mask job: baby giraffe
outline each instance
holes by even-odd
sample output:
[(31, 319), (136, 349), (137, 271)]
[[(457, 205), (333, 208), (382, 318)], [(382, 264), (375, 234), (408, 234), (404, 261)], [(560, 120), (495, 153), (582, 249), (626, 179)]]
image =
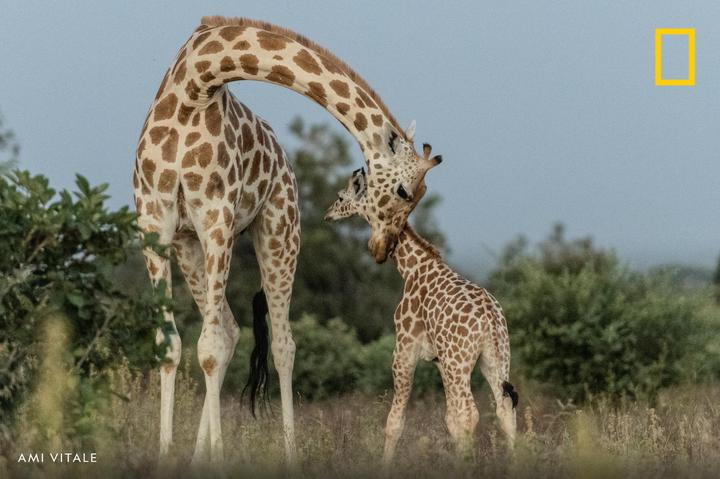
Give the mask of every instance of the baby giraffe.
[[(405, 282), (402, 299), (394, 314), (396, 337), (393, 361), (394, 398), (386, 426), (386, 438), (383, 459), (386, 465), (391, 462), (404, 426), (405, 410), (410, 396), (414, 371), (419, 358), (435, 362), (440, 371), (446, 395), (446, 425), (459, 452), (467, 453), (471, 450), (473, 434), (479, 420), (479, 415), (471, 390), (471, 374), (479, 358), (482, 373), (490, 385), (496, 404), (496, 413), (511, 448), (517, 431), (515, 409), (519, 397), (509, 382), (510, 352), (507, 325), (499, 303), (489, 292), (459, 275), (444, 263), (437, 250), (427, 241), (419, 236), (408, 224), (400, 235), (392, 257)], [(325, 215), (325, 220), (334, 221), (356, 214), (365, 216), (366, 186), (364, 169), (354, 171), (346, 189), (338, 193), (338, 198)], [(424, 145), (424, 153), (427, 158), (431, 150), (430, 145)], [(417, 203), (424, 191), (408, 201)]]

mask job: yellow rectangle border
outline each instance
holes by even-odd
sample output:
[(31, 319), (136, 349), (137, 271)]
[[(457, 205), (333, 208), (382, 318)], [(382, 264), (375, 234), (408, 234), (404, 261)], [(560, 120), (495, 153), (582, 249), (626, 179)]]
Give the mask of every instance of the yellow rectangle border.
[[(661, 86), (691, 86), (695, 85), (695, 29), (691, 28), (659, 28), (655, 30), (655, 84)], [(688, 38), (688, 77), (685, 79), (662, 79), (662, 35), (686, 35)]]

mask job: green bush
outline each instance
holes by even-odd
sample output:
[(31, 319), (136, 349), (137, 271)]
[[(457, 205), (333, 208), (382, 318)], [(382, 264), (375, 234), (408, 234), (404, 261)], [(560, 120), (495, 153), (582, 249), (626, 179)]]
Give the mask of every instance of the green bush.
[[(361, 345), (354, 330), (339, 319), (332, 319), (322, 326), (315, 317), (305, 314), (297, 321), (293, 321), (291, 326), (296, 348), (293, 378), (293, 393), (308, 400), (324, 399), (355, 390), (356, 385), (361, 373)], [(229, 367), (223, 390), (230, 394), (239, 394), (247, 379), (250, 353), (254, 344), (251, 329), (242, 328), (235, 354)], [(279, 395), (279, 384), (271, 353), (269, 359), (269, 393), (274, 396)], [(202, 372), (194, 360), (191, 367), (196, 378), (202, 381)]]
[(127, 357), (135, 367), (152, 363), (160, 351), (154, 344), (154, 331), (162, 322), (161, 308), (169, 305), (162, 295), (154, 293), (148, 281), (146, 291), (131, 295), (119, 289), (114, 280), (114, 269), (125, 260), (129, 251), (138, 249), (135, 216), (125, 207), (113, 212), (104, 206), (106, 185), (91, 187), (83, 177), (77, 176), (77, 192), (62, 191), (58, 193), (50, 187), (46, 178), (18, 171), (11, 175), (0, 176), (0, 425), (8, 425), (11, 412), (16, 408), (35, 377), (36, 366), (43, 353), (39, 339), (44, 322), (56, 317), (67, 318), (70, 328), (68, 349), (72, 357), (70, 373), (88, 380), (94, 370), (93, 383), (101, 380), (106, 369), (119, 364), (119, 358)]
[(646, 394), (652, 396), (661, 388), (688, 379), (695, 365), (692, 360), (696, 352), (706, 347), (705, 323), (701, 315), (703, 305), (710, 301), (710, 294), (695, 293), (679, 288), (662, 275), (645, 275), (631, 272), (619, 265), (614, 253), (596, 249), (589, 240), (566, 241), (560, 227), (550, 238), (539, 246), (540, 254), (530, 254), (522, 242), (510, 247), (493, 276), (491, 289), (500, 299), (508, 319), (513, 355), (517, 367), (526, 377), (561, 387), (560, 395), (582, 401), (591, 395), (607, 393), (614, 396)]
[(393, 388), (392, 373), (393, 350), (395, 343), (395, 337), (391, 334), (387, 334), (382, 336), (378, 339), (367, 344), (363, 345), (361, 356), (362, 367), (361, 369), (362, 373), (358, 379), (357, 388), (362, 391), (369, 394), (380, 394)]
[(323, 399), (335, 395), (353, 391), (361, 371), (361, 345), (354, 330), (339, 319), (331, 319), (322, 327), (315, 318), (305, 314), (300, 320), (293, 323), (292, 329), (297, 349), (294, 370), (294, 382), (296, 392), (307, 399)]

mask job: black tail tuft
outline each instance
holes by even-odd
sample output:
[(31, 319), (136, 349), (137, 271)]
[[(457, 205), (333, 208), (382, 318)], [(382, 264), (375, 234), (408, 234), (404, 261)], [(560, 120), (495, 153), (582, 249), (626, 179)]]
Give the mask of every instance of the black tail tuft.
[(519, 399), (518, 393), (514, 390), (514, 386), (510, 383), (504, 380), (502, 384), (503, 392), (503, 396), (510, 397), (512, 402), (513, 410), (517, 406)]
[(259, 398), (267, 400), (268, 356), (268, 341), (269, 331), (266, 319), (268, 308), (266, 297), (263, 288), (254, 295), (252, 303), (253, 311), (253, 330), (255, 345), (250, 357), (250, 370), (248, 380), (242, 392), (242, 396), (249, 388), (249, 396), (252, 415), (255, 417), (256, 403)]

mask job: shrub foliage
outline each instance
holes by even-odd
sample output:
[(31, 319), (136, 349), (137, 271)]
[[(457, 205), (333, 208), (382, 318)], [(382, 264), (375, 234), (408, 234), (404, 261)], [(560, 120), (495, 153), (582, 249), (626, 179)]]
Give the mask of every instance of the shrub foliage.
[(92, 188), (84, 177), (77, 176), (77, 192), (62, 191), (58, 193), (50, 187), (46, 178), (18, 171), (11, 175), (0, 176), (0, 414), (4, 414), (0, 424), (7, 424), (5, 415), (12, 411), (34, 378), (35, 364), (42, 360), (43, 352), (39, 338), (45, 322), (66, 317), (71, 329), (68, 348), (72, 356), (72, 373), (87, 378), (91, 371), (101, 372), (110, 366), (118, 364), (118, 358), (127, 357), (134, 365), (143, 366), (153, 362), (157, 352), (154, 340), (154, 329), (162, 324), (161, 308), (168, 305), (166, 299), (154, 293), (149, 285), (143, 293), (131, 295), (125, 293), (115, 281), (114, 268), (125, 260), (128, 250), (137, 249), (137, 229), (133, 215), (126, 207), (110, 212), (105, 206), (107, 184)]
[(539, 245), (537, 254), (530, 252), (522, 240), (508, 247), (497, 271), (492, 275), (491, 286), (503, 304), (509, 324), (513, 356), (524, 376), (561, 387), (563, 396), (581, 400), (595, 394), (606, 393), (614, 396), (646, 394), (654, 395), (661, 387), (676, 383), (690, 376), (690, 361), (698, 349), (703, 349), (706, 327), (701, 313), (710, 296), (682, 289), (661, 274), (642, 274), (630, 271), (619, 264), (613, 252), (595, 248), (589, 239), (565, 240), (562, 226), (558, 226), (550, 237)]

